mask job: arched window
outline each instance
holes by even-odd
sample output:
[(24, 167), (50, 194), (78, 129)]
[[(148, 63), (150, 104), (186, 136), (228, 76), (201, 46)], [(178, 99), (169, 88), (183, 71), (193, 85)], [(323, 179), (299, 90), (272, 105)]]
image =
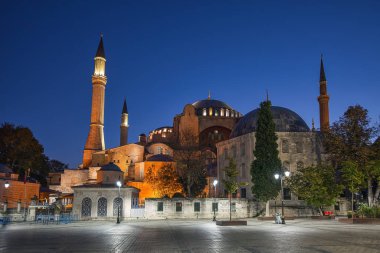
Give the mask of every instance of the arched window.
[(212, 108), (210, 106), (209, 111), (209, 116), (212, 116), (213, 112)]
[(230, 113), (229, 109), (226, 109), (226, 117), (229, 117), (230, 115), (230, 114), (229, 111)]
[(203, 114), (203, 116), (207, 116), (207, 112), (206, 108), (203, 108), (202, 116)]
[(297, 153), (303, 153), (303, 143), (300, 141), (299, 140), (296, 144), (296, 149)]
[(289, 141), (285, 139), (282, 140), (282, 146), (281, 144), (282, 148), (282, 153), (289, 153)]
[(291, 170), (290, 166), (290, 163), (288, 161), (284, 161), (283, 163), (283, 167), (285, 171), (291, 171), (290, 168)]
[(101, 217), (106, 216), (107, 216), (107, 199), (103, 197), (101, 197), (98, 201), (98, 211), (97, 215)]
[(224, 108), (221, 108), (220, 111), (220, 116), (222, 116), (223, 118), (224, 114)]
[(219, 116), (219, 113), (217, 109), (215, 109), (215, 116)]
[(121, 217), (123, 212), (122, 213), (123, 201), (122, 199), (118, 197), (119, 198), (115, 198), (113, 202), (113, 216), (118, 216), (118, 212), (120, 212), (119, 216)]
[(92, 202), (90, 198), (87, 197), (82, 200), (82, 208), (81, 213), (82, 217), (90, 217), (91, 215), (91, 210)]

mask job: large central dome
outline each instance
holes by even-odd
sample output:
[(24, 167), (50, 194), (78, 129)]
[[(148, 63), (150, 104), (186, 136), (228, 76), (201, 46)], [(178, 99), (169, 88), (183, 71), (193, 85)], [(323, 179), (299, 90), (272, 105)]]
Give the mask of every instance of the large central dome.
[(230, 106), (223, 102), (218, 100), (210, 99), (204, 99), (206, 100), (201, 100), (197, 101), (192, 104), (196, 109), (209, 108), (219, 108), (232, 109)]
[[(306, 132), (310, 131), (310, 129), (302, 118), (298, 114), (291, 110), (283, 107), (273, 106), (272, 105), (271, 110), (272, 114), (275, 125), (275, 132)], [(236, 137), (256, 131), (259, 109), (256, 109), (243, 116), (235, 126), (231, 133), (230, 137), (232, 138)]]

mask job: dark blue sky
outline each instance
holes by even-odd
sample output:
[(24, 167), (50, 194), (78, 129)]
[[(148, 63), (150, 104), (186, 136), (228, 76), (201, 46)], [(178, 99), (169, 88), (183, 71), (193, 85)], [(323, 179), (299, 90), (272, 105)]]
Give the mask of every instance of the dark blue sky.
[(257, 107), (268, 89), (273, 104), (290, 108), (299, 114), (310, 125), (313, 117), (319, 126), (318, 96), (319, 58), (323, 52), (330, 97), (330, 121), (335, 121), (342, 115), (349, 105), (360, 104), (369, 110), (370, 115), (374, 121), (379, 121), (380, 67), (380, 1), (231, 1), (179, 1), (12, 1), (2, 1), (0, 11), (1, 45), (0, 78), (0, 121), (28, 126), (44, 146), (47, 155), (76, 167), (81, 162), (82, 152), (89, 128), (91, 99), (91, 76), (93, 72), (93, 59), (98, 45), (100, 32), (104, 33), (104, 42), (106, 53), (108, 83), (106, 89), (105, 120), (105, 135), (106, 147), (116, 147), (119, 142), (119, 127), (123, 98), (127, 97), (130, 128), (129, 141), (135, 142), (138, 135), (164, 125), (171, 125), (174, 115), (182, 112), (184, 105), (207, 97), (209, 89), (213, 98), (221, 100), (244, 114)]

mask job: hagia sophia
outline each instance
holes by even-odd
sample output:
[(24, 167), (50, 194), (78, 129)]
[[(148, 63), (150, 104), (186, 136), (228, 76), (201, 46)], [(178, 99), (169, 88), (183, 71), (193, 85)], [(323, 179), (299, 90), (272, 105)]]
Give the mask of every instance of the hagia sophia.
[[(218, 185), (217, 193), (211, 194), (213, 187), (211, 182), (216, 178), (220, 183), (224, 176), (223, 170), (230, 156), (235, 159), (239, 172), (238, 180), (242, 182), (249, 182), (248, 186), (241, 187), (234, 197), (252, 199), (250, 165), (253, 160), (253, 152), (255, 145), (255, 133), (258, 115), (258, 108), (244, 115), (234, 108), (224, 102), (209, 97), (190, 104), (186, 104), (181, 112), (173, 117), (173, 124), (169, 126), (162, 126), (150, 131), (148, 135), (142, 134), (138, 137), (138, 142), (132, 144), (128, 139), (128, 108), (125, 99), (122, 107), (120, 129), (120, 146), (113, 148), (105, 149), (104, 124), (104, 113), (107, 78), (106, 73), (106, 58), (102, 36), (94, 59), (95, 63), (92, 79), (92, 96), (90, 128), (83, 152), (83, 160), (78, 169), (68, 169), (61, 173), (50, 173), (50, 189), (67, 194), (74, 194), (74, 204), (82, 205), (82, 216), (90, 215), (84, 205), (91, 209), (91, 201), (100, 203), (99, 196), (107, 195), (108, 188), (114, 188), (117, 181), (123, 181), (122, 189), (125, 194), (129, 194), (132, 206), (144, 205), (144, 199), (158, 197), (143, 179), (149, 167), (157, 170), (166, 164), (170, 164), (176, 169), (176, 153), (190, 144), (207, 157), (205, 164), (208, 184), (204, 191), (204, 196), (227, 196), (222, 184)], [(321, 133), (329, 127), (329, 96), (327, 92), (327, 84), (322, 59), (321, 57), (320, 78), (320, 93), (318, 97), (320, 113), (320, 131), (315, 128), (314, 121), (311, 129), (295, 111), (279, 106), (272, 106), (271, 110), (276, 128), (280, 157), (284, 168), (292, 172), (303, 166), (315, 164), (324, 159), (324, 155), (321, 139)], [(289, 189), (284, 189), (284, 198), (290, 200), (297, 200), (297, 196), (293, 195)], [(111, 208), (111, 201), (106, 201), (102, 205), (107, 211), (107, 205)], [(105, 213), (98, 210), (98, 215)]]

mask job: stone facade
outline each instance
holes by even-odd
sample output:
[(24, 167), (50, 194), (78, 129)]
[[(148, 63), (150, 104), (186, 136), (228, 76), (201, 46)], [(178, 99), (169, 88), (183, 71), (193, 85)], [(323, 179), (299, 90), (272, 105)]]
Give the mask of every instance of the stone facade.
[[(118, 187), (111, 185), (108, 186), (88, 185), (73, 187), (74, 193), (73, 214), (78, 216), (81, 220), (92, 219), (98, 219), (103, 220), (112, 219), (116, 219), (117, 215), (116, 200), (119, 196), (119, 191)], [(123, 218), (131, 216), (131, 208), (138, 208), (138, 198), (139, 190), (132, 187), (120, 187), (120, 197), (122, 200), (121, 211), (120, 216)]]
[[(277, 132), (278, 140), (279, 157), (283, 165), (283, 167), (293, 173), (301, 166), (310, 166), (324, 160), (324, 156), (323, 151), (320, 133), (311, 131), (309, 132)], [(235, 159), (239, 172), (238, 181), (248, 183), (248, 186), (241, 188), (239, 192), (241, 197), (253, 198), (251, 190), (252, 184), (251, 179), (250, 168), (251, 164), (254, 159), (253, 153), (255, 146), (255, 132), (251, 132), (222, 142), (217, 143), (217, 167), (218, 174), (217, 178), (220, 183), (224, 178), (224, 169), (228, 164), (228, 158), (231, 157)], [(225, 194), (223, 184), (218, 184), (217, 188), (218, 196), (224, 196)], [(291, 194), (291, 200), (299, 199), (293, 194)]]
[(58, 185), (49, 185), (50, 189), (64, 193), (73, 193), (72, 186), (77, 186), (86, 183), (89, 178), (89, 170), (87, 169), (66, 169), (62, 175), (61, 173), (61, 177), (60, 184)]
[[(229, 209), (230, 211), (229, 200), (226, 198), (220, 198), (216, 199), (212, 198), (197, 198), (193, 199), (179, 198), (168, 199), (164, 198), (162, 199), (145, 199), (145, 218), (150, 219), (164, 219), (187, 218), (191, 219), (204, 218), (212, 219), (214, 214), (213, 209), (213, 203), (217, 203), (217, 210), (215, 213), (217, 219), (225, 219), (229, 218)], [(256, 202), (245, 199), (232, 199), (233, 206), (232, 210), (232, 218), (243, 218), (252, 217), (258, 214), (262, 210), (263, 206)]]
[(102, 166), (112, 162), (118, 166), (124, 173), (124, 177), (128, 177), (130, 170), (133, 170), (135, 163), (142, 162), (144, 159), (144, 146), (139, 145), (135, 144), (126, 145), (101, 151), (93, 154), (91, 166), (96, 167)]

